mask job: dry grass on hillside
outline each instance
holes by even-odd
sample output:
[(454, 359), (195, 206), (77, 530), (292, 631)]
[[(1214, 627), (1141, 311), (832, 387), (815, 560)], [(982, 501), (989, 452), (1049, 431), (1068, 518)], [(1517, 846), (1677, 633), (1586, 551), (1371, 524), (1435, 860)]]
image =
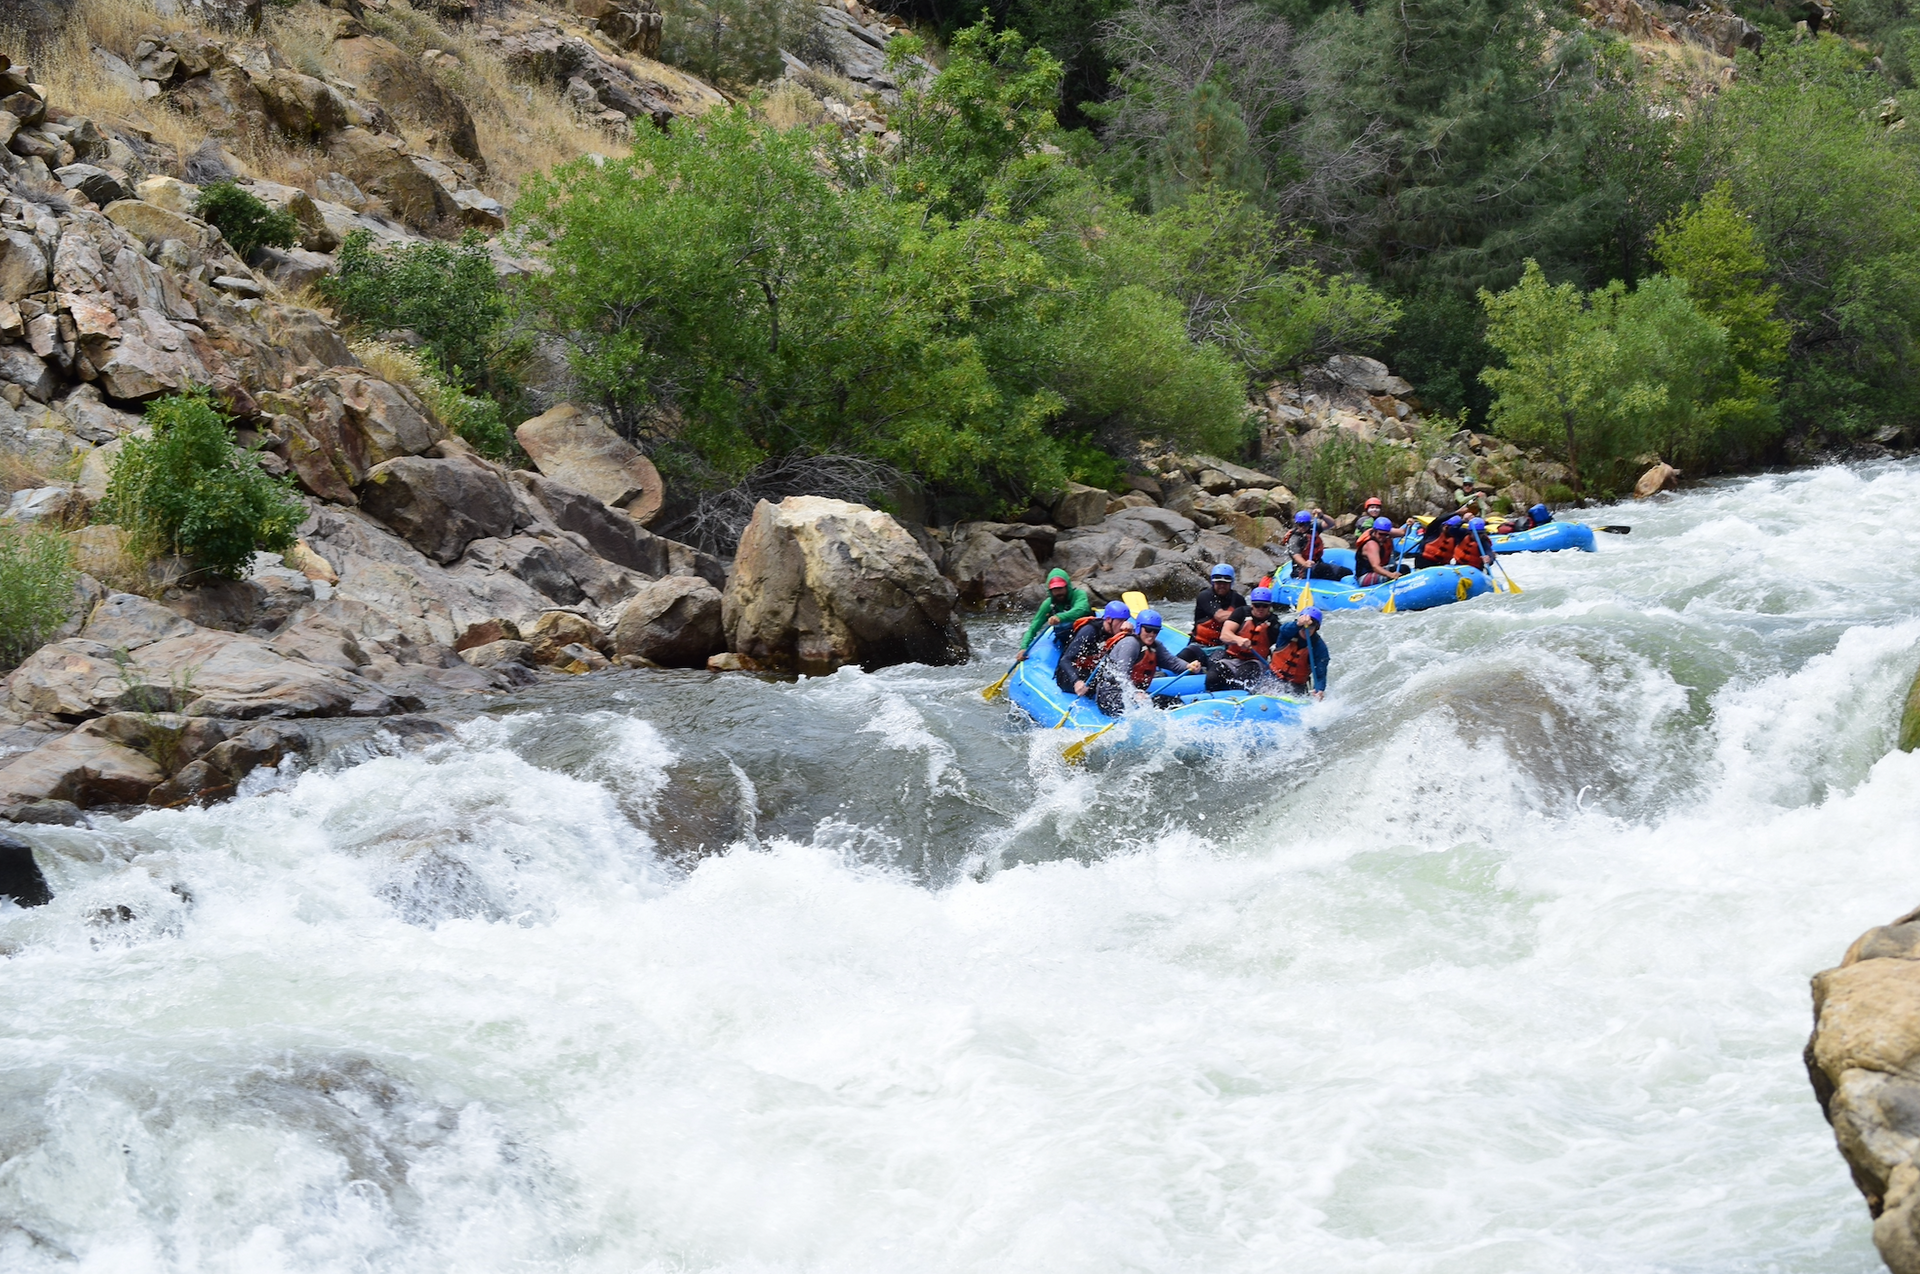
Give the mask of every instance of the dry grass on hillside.
[[(627, 142), (579, 119), (548, 86), (517, 83), (470, 26), (443, 25), (432, 13), (397, 0), (385, 11), (367, 10), (365, 26), (415, 58), (435, 48), (453, 59), (437, 58), (429, 73), (467, 106), (490, 171), (482, 187), (504, 202), (511, 202), (525, 178), (588, 153), (624, 154)], [(139, 40), (157, 33), (191, 30), (192, 23), (157, 12), (147, 0), (76, 0), (74, 21), (62, 39), (36, 53), (33, 70), (57, 107), (120, 127), (139, 129), (185, 156), (207, 137), (202, 123), (155, 100), (138, 100), (102, 72), (91, 48), (103, 48), (130, 62)], [(342, 14), (312, 0), (288, 6), (269, 5), (261, 34), (297, 69), (321, 79), (338, 76), (328, 57), (332, 31)], [(258, 176), (313, 191), (328, 167), (322, 154), (270, 137), (224, 137), (220, 140)], [(528, 5), (525, 10), (571, 24), (563, 11)]]

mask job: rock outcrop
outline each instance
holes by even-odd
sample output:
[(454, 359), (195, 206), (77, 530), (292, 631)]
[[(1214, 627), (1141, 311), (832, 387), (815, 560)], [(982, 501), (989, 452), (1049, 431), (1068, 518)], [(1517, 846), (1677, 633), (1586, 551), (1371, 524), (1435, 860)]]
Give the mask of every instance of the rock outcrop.
[(1812, 981), (1815, 1025), (1804, 1056), (1813, 1088), (1873, 1219), (1873, 1241), (1893, 1274), (1920, 1274), (1920, 910), (1864, 933), (1850, 948), (1838, 967), (1818, 973)]
[(870, 669), (903, 662), (947, 664), (965, 661), (968, 641), (954, 616), (958, 594), (916, 542), (890, 515), (862, 506), (828, 498), (795, 496), (776, 504), (759, 502), (741, 541), (723, 601), (723, 620), (730, 650), (762, 667), (818, 674), (851, 663)]
[(587, 493), (611, 507), (622, 509), (643, 526), (659, 513), (665, 497), (661, 478), (650, 460), (612, 430), (600, 417), (569, 403), (559, 405), (517, 427), (516, 438), (540, 473)]

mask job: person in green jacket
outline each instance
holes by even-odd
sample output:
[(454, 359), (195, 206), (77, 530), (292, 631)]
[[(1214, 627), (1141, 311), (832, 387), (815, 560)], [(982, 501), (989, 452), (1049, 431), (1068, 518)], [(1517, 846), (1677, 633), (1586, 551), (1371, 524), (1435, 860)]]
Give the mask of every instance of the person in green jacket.
[(1047, 580), (1048, 596), (1040, 605), (1023, 638), (1021, 660), (1026, 659), (1026, 651), (1044, 628), (1052, 628), (1057, 639), (1062, 640), (1072, 631), (1074, 620), (1092, 615), (1091, 601), (1086, 589), (1073, 586), (1067, 570), (1056, 568), (1050, 572)]

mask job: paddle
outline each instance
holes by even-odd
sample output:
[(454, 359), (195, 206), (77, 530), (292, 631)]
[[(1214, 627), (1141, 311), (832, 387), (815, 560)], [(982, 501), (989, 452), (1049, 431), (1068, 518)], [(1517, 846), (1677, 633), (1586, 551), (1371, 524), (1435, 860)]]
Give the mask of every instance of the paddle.
[(986, 701), (991, 702), (1002, 695), (1005, 686), (1024, 658), (1024, 650), (1021, 657), (1017, 658), (1004, 675), (997, 681), (981, 691), (982, 696)]
[(1492, 562), (1499, 570), (1501, 574), (1506, 580), (1508, 592), (1515, 595), (1522, 593), (1522, 589), (1512, 579), (1500, 558), (1496, 555), (1492, 558)]
[(1628, 535), (1631, 531), (1631, 526), (1621, 525), (1603, 525), (1596, 528), (1599, 531), (1607, 533), (1622, 535)]
[(1121, 723), (1116, 721), (1103, 728), (1088, 735), (1067, 747), (1062, 754), (1062, 760), (1069, 764), (1078, 764), (1083, 760), (1087, 749), (1091, 742)]
[(1123, 592), (1121, 599), (1128, 607), (1132, 615), (1137, 617), (1141, 613), (1148, 608), (1148, 601), (1143, 593), (1136, 591)]

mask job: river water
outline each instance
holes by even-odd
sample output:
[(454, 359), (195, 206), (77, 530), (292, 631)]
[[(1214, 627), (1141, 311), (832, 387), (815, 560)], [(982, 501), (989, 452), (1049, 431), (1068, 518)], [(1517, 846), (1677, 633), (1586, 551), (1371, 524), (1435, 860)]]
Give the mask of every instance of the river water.
[(799, 683), (699, 674), (620, 673), (537, 688), (425, 750), (363, 748), (303, 774), (257, 775), (231, 804), (34, 834), (58, 898), (33, 912), (0, 907), (0, 1269), (11, 1271), (1147, 1272), (1863, 1272), (1877, 1269), (1866, 1219), (1801, 1069), (1810, 973), (1835, 962), (1853, 936), (1920, 901), (1920, 755), (1889, 754), (1900, 696), (1920, 659), (1919, 464), (1763, 476), (1589, 516), (1634, 527), (1594, 553), (1513, 558), (1523, 592), (1410, 616), (1333, 615), (1333, 691), (1309, 734), (1284, 748), (1196, 755), (1187, 747), (1063, 768), (1060, 736), (1024, 729), (978, 695), (1011, 657), (1017, 626), (980, 620), (972, 667), (841, 673)]

